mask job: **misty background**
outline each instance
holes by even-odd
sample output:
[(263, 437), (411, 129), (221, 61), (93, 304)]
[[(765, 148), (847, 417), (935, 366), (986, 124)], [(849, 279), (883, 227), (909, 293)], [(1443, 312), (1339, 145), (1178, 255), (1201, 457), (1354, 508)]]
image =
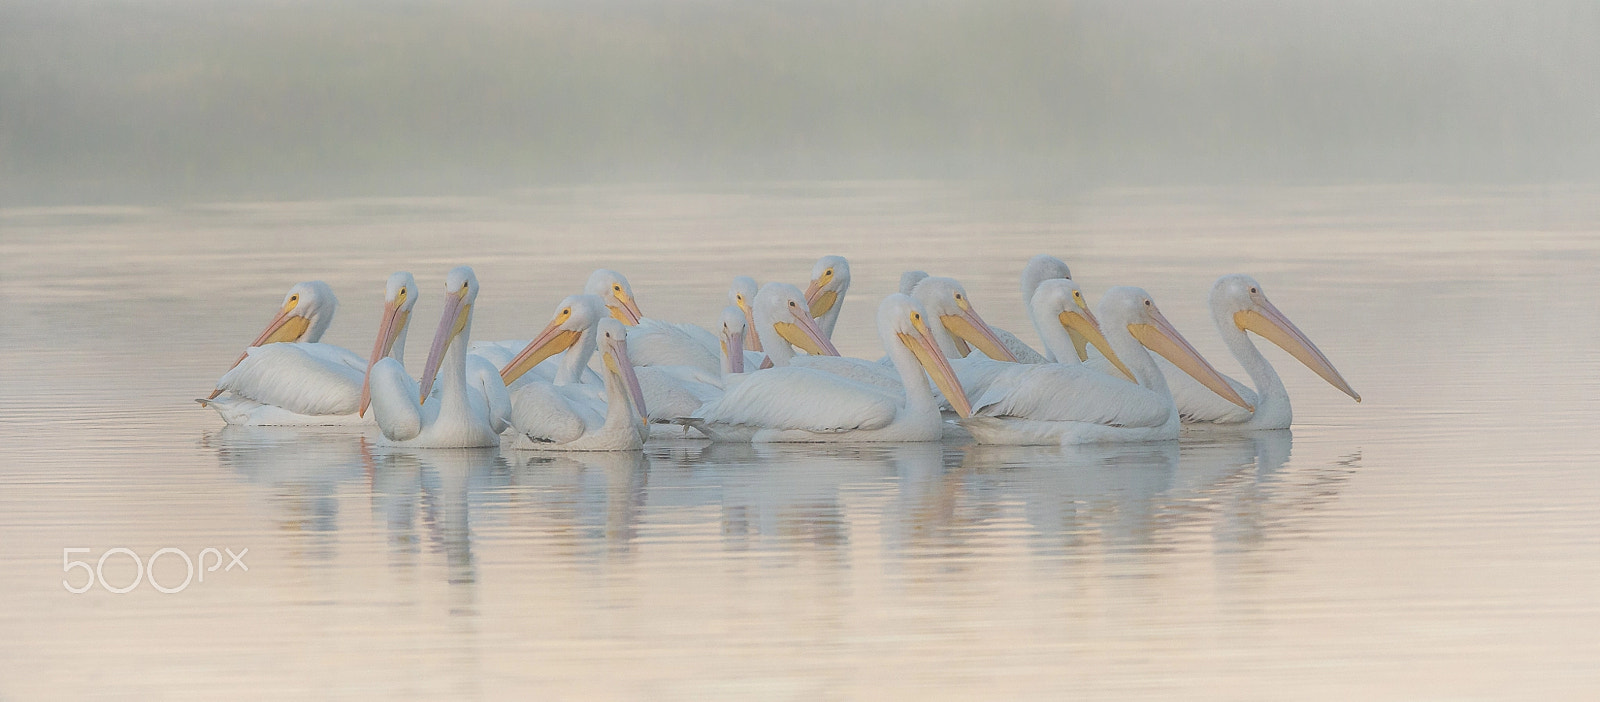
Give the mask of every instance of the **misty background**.
[(990, 179), (1065, 185), (1399, 182), (1549, 183), (1600, 180), (1600, 2), (1124, 2), (601, 0), (472, 3), (264, 0), (0, 1), (0, 205), (128, 203), (470, 193), (547, 184), (822, 179)]

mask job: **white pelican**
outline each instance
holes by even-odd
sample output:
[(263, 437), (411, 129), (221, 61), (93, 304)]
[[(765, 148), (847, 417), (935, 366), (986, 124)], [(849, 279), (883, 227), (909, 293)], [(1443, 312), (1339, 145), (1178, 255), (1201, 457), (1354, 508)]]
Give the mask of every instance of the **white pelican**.
[(965, 290), (958, 281), (945, 277), (925, 277), (915, 286), (913, 296), (930, 315), (930, 327), (947, 358), (966, 358), (975, 346), (989, 358), (998, 361), (1017, 362), (1017, 358), (996, 333), (975, 311)]
[[(1039, 254), (1032, 257), (1025, 266), (1020, 277), (1020, 290), (1025, 310), (1031, 323), (1035, 318), (1031, 307), (1033, 297), (1039, 285), (1046, 280), (1057, 279), (1071, 279), (1070, 269), (1062, 260), (1046, 254)], [(1035, 358), (1041, 355), (1029, 348), (1026, 353), (1013, 347), (1019, 358), (1025, 363), (1056, 362), (1058, 358), (1047, 344), (1042, 358)], [(1080, 337), (1073, 335), (1073, 341), (1080, 361), (1087, 360), (1087, 351), (1085, 343)], [(1035, 325), (1035, 330), (1043, 342), (1044, 330)]]
[[(471, 267), (462, 266), (451, 270), (446, 280), (444, 311), (432, 342), (419, 387), (395, 358), (384, 358), (373, 364), (370, 373), (371, 410), (384, 438), (395, 445), (426, 448), (458, 448), (499, 446), (499, 433), (505, 428), (508, 404), (505, 390), (495, 369), (485, 360), (468, 354), (473, 308), (480, 287)], [(440, 386), (437, 395), (430, 396), (437, 378)]]
[(1214, 393), (1175, 373), (1167, 374), (1179, 412), (1185, 422), (1203, 426), (1234, 427), (1245, 429), (1286, 429), (1292, 424), (1292, 413), (1288, 394), (1278, 374), (1245, 332), (1254, 332), (1282, 348), (1333, 386), (1359, 402), (1361, 398), (1310, 339), (1270, 302), (1259, 283), (1247, 275), (1235, 274), (1219, 277), (1209, 293), (1209, 307), (1218, 330), (1228, 348), (1246, 371), (1254, 385), (1254, 389), (1230, 378), (1226, 379), (1246, 401), (1256, 408), (1253, 412), (1224, 401)]
[[(596, 325), (597, 343), (604, 370), (602, 374), (606, 395), (604, 404), (596, 404), (587, 393), (574, 390), (574, 386), (533, 382), (521, 385), (511, 397), (510, 423), (519, 436), (514, 448), (577, 451), (639, 450), (648, 436), (648, 426), (644, 418), (646, 408), (637, 376), (627, 353), (626, 327), (617, 319), (603, 319)], [(515, 367), (508, 367), (510, 381), (516, 381)]]
[[(729, 302), (737, 307), (744, 315), (746, 323), (746, 329), (755, 329), (755, 323), (753, 315), (753, 302), (759, 291), (758, 285), (753, 278), (746, 276), (739, 276), (734, 278), (729, 293)], [(746, 340), (745, 349), (758, 353), (764, 351), (757, 334), (751, 334)]]
[(614, 271), (607, 269), (597, 269), (589, 277), (585, 286), (585, 293), (598, 296), (603, 300), (611, 316), (630, 326), (638, 324), (643, 317), (634, 299), (631, 287), (625, 277)]
[[(220, 380), (210, 398), (198, 400), (202, 406), (213, 408), (229, 425), (347, 425), (367, 423), (357, 413), (362, 409), (366, 361), (346, 349), (318, 341), (331, 321), (338, 302), (329, 286), (319, 280), (297, 284), (287, 293), (280, 311)], [(387, 284), (383, 322), (373, 351), (401, 358), (409, 313), (416, 300), (415, 283), (409, 272), (391, 274)]]
[(831, 340), (844, 299), (850, 283), (850, 273), (848, 261), (842, 256), (831, 255), (822, 257), (813, 266), (810, 282), (805, 292), (805, 299), (809, 307), (809, 312), (816, 321), (826, 337)]
[[(1242, 406), (1247, 405), (1215, 369), (1210, 366), (1167, 321), (1145, 291), (1131, 286), (1109, 289), (1101, 301), (1099, 317), (1105, 321), (1104, 336), (1112, 353), (1107, 357), (1120, 359), (1138, 381), (1138, 386), (1113, 378), (1070, 359), (1066, 363), (1013, 365), (996, 376), (976, 404), (975, 416), (962, 422), (975, 439), (982, 444), (1064, 444), (1177, 439), (1180, 429), (1179, 415), (1163, 375), (1146, 350), (1154, 350), (1222, 396)], [(1038, 327), (1055, 337), (1063, 336), (1049, 324), (1051, 309), (1038, 309), (1034, 317)], [(1046, 283), (1036, 292), (1035, 301), (1042, 301)], [(1064, 287), (1072, 284), (1064, 280), (1054, 284)], [(1057, 346), (1071, 341), (1057, 338)]]
[(716, 441), (787, 442), (938, 441), (944, 431), (939, 405), (925, 379), (930, 376), (962, 417), (970, 415), (970, 407), (949, 363), (939, 349), (920, 306), (910, 297), (894, 293), (886, 298), (877, 312), (880, 337), (901, 377), (904, 394), (900, 396), (832, 374), (802, 367), (780, 367), (755, 373), (697, 411), (691, 423)]
[[(551, 320), (535, 338), (528, 342), (505, 363), (499, 372), (503, 384), (515, 392), (523, 383), (540, 382), (561, 386), (583, 386), (577, 391), (586, 391), (597, 402), (601, 397), (599, 384), (589, 384), (588, 366), (596, 348), (595, 327), (607, 314), (605, 305), (599, 297), (591, 294), (569, 296), (561, 300)], [(561, 354), (553, 369), (546, 369), (546, 361), (557, 354)], [(537, 367), (541, 372), (529, 373)]]

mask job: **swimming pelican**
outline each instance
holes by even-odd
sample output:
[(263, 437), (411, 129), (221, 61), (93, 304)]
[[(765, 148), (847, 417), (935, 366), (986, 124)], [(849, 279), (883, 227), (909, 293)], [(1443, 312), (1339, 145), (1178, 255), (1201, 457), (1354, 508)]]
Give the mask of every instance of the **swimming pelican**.
[(846, 293), (850, 284), (850, 273), (848, 261), (844, 257), (833, 255), (821, 257), (814, 265), (811, 276), (811, 280), (805, 292), (805, 297), (811, 316), (815, 319), (826, 337), (831, 340), (843, 302)]
[(793, 442), (938, 441), (944, 431), (939, 405), (927, 383), (929, 375), (961, 416), (970, 416), (970, 406), (954, 373), (930, 331), (924, 310), (911, 298), (897, 293), (886, 297), (878, 311), (879, 336), (900, 375), (903, 397), (832, 374), (802, 367), (779, 367), (755, 373), (697, 411), (690, 423), (718, 442)]
[[(373, 364), (369, 374), (371, 410), (384, 438), (395, 445), (426, 448), (458, 448), (499, 446), (499, 433), (505, 428), (509, 401), (496, 369), (485, 360), (468, 354), (473, 308), (480, 287), (471, 267), (461, 266), (451, 270), (446, 279), (444, 309), (426, 361), (420, 385), (412, 381), (398, 360), (386, 357)], [(440, 392), (430, 396), (437, 378)]]
[[(1107, 357), (1121, 360), (1139, 385), (1113, 378), (1070, 359), (1065, 363), (1013, 365), (996, 376), (976, 404), (975, 416), (961, 422), (981, 444), (1034, 444), (1041, 445), (1177, 439), (1180, 429), (1179, 415), (1163, 375), (1146, 349), (1156, 351), (1218, 394), (1242, 406), (1248, 405), (1213, 367), (1209, 365), (1168, 322), (1145, 291), (1131, 286), (1108, 289), (1101, 302), (1099, 316), (1107, 325), (1092, 331), (1102, 332), (1111, 352)], [(1061, 332), (1051, 325), (1054, 308), (1035, 309), (1035, 324), (1060, 346), (1071, 342), (1065, 337), (1067, 318), (1060, 319)], [(1033, 302), (1044, 302), (1045, 285), (1069, 286), (1071, 281), (1043, 283)], [(1081, 317), (1062, 304), (1061, 312)]]
[[(857, 358), (842, 357), (811, 316), (803, 294), (794, 285), (772, 282), (763, 287), (755, 301), (755, 316), (758, 335), (762, 336), (767, 353), (761, 368), (794, 366), (818, 370), (870, 385), (893, 394), (901, 393), (901, 374), (890, 365)], [(808, 355), (795, 355), (795, 346), (805, 351)]]
[(618, 319), (601, 319), (596, 326), (596, 339), (604, 370), (602, 374), (606, 395), (604, 405), (596, 405), (587, 394), (575, 392), (570, 384), (561, 386), (535, 382), (522, 385), (511, 397), (510, 422), (519, 437), (514, 448), (574, 451), (614, 451), (639, 449), (648, 437), (647, 423), (643, 418), (647, 410), (637, 376), (627, 353), (626, 328)]
[(1230, 378), (1226, 379), (1243, 398), (1256, 409), (1252, 412), (1227, 402), (1179, 374), (1167, 373), (1179, 412), (1185, 422), (1201, 426), (1235, 427), (1243, 429), (1286, 429), (1293, 423), (1290, 399), (1279, 375), (1245, 332), (1254, 332), (1288, 352), (1330, 384), (1359, 402), (1361, 398), (1319, 349), (1269, 300), (1260, 284), (1248, 275), (1235, 274), (1219, 277), (1209, 293), (1209, 307), (1217, 328), (1228, 348), (1244, 368), (1255, 385), (1254, 389)]
[[(297, 284), (287, 293), (280, 311), (219, 381), (210, 398), (197, 401), (215, 410), (230, 425), (350, 425), (367, 423), (357, 413), (362, 409), (364, 377), (367, 362), (346, 349), (319, 341), (332, 319), (338, 303), (330, 287), (319, 280)], [(415, 302), (415, 283), (409, 272), (391, 274), (386, 287), (384, 322), (374, 346), (397, 358), (402, 357), (409, 313)]]

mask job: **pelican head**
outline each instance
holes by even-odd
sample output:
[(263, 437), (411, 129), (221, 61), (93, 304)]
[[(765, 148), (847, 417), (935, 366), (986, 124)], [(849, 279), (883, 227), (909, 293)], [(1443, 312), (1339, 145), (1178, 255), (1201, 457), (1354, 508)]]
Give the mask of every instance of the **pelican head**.
[(403, 350), (403, 343), (411, 311), (418, 297), (415, 280), (409, 272), (396, 272), (389, 277), (386, 286), (384, 307), (379, 329), (367, 368), (362, 390), (358, 416), (363, 416), (370, 403), (370, 375), (372, 367), (384, 357), (394, 355), (397, 347)]
[(929, 277), (927, 272), (919, 270), (910, 270), (903, 273), (899, 281), (898, 292), (907, 295), (913, 295), (916, 287), (921, 281)]
[(774, 344), (787, 343), (800, 348), (810, 354), (839, 356), (838, 351), (818, 326), (810, 314), (805, 297), (797, 287), (785, 283), (771, 282), (762, 287), (756, 298), (754, 312), (758, 333), (771, 328), (779, 338), (768, 338), (763, 343), (770, 357)]
[(466, 266), (460, 266), (451, 270), (446, 278), (444, 307), (439, 326), (433, 339), (421, 379), (419, 402), (425, 403), (439, 370), (445, 354), (458, 337), (470, 337), (470, 327), (472, 308), (479, 290), (479, 284), (472, 269)]
[(594, 327), (598, 322), (608, 318), (606, 305), (601, 297), (590, 294), (568, 296), (562, 300), (547, 326), (501, 371), (502, 380), (508, 386), (547, 358), (567, 350), (579, 342), (584, 332)]
[(810, 282), (805, 292), (805, 300), (809, 306), (810, 313), (813, 318), (820, 318), (832, 310), (848, 289), (850, 282), (849, 264), (843, 256), (830, 255), (820, 258), (813, 267)]
[(1104, 336), (1098, 320), (1090, 309), (1077, 284), (1069, 279), (1057, 278), (1042, 281), (1032, 297), (1031, 304), (1039, 326), (1046, 329), (1052, 321), (1068, 333), (1074, 345), (1082, 340), (1085, 345), (1080, 352), (1080, 360), (1087, 360), (1086, 345), (1092, 342), (1122, 374), (1132, 381), (1138, 381), (1113, 350)]
[(915, 286), (913, 297), (930, 314), (932, 319), (952, 335), (958, 355), (965, 357), (970, 351), (969, 344), (978, 348), (992, 359), (1013, 362), (1017, 361), (1015, 355), (1006, 347), (993, 330), (975, 311), (965, 290), (957, 280), (944, 277), (926, 277)]
[[(331, 321), (339, 302), (328, 284), (322, 281), (309, 281), (296, 284), (287, 293), (279, 311), (256, 338), (247, 346), (255, 347), (278, 342), (299, 342), (314, 343), (319, 341)], [(229, 366), (229, 371), (239, 365), (248, 355), (248, 350), (243, 353)], [(223, 391), (219, 389), (212, 393), (209, 399), (214, 399)]]
[(1140, 345), (1159, 354), (1220, 396), (1237, 405), (1253, 411), (1253, 407), (1240, 396), (1219, 372), (1206, 361), (1169, 322), (1155, 305), (1150, 295), (1140, 287), (1120, 286), (1108, 290), (1101, 299), (1099, 317), (1108, 323), (1122, 325)]
[(1071, 279), (1070, 270), (1066, 264), (1058, 258), (1045, 254), (1039, 254), (1032, 257), (1025, 266), (1020, 281), (1021, 292), (1024, 300), (1030, 300), (1038, 286), (1044, 281), (1058, 278)]
[(631, 404), (638, 417), (647, 422), (648, 415), (641, 386), (632, 363), (627, 353), (626, 328), (619, 320), (607, 318), (599, 321), (597, 328), (597, 344), (602, 356), (602, 361), (610, 380), (620, 383), (623, 393)]
[(1224, 318), (1242, 332), (1254, 332), (1283, 349), (1335, 387), (1359, 402), (1360, 397), (1319, 349), (1267, 298), (1261, 285), (1251, 277), (1240, 273), (1220, 277), (1212, 287), (1209, 300), (1219, 325), (1224, 325)]
[(598, 269), (590, 275), (585, 287), (585, 293), (598, 296), (603, 300), (611, 316), (629, 326), (638, 324), (642, 317), (627, 279), (620, 273), (607, 269)]
[(897, 344), (905, 348), (939, 388), (952, 408), (962, 417), (970, 417), (972, 413), (971, 405), (949, 361), (941, 351), (931, 330), (927, 313), (912, 297), (896, 293), (886, 297), (879, 307), (878, 316), (880, 335), (886, 348), (892, 348)]
[[(753, 313), (753, 304), (758, 291), (757, 283), (753, 278), (746, 276), (739, 276), (734, 278), (728, 294), (729, 303), (737, 307), (743, 313), (747, 329), (756, 328)], [(753, 351), (759, 352), (763, 351), (758, 334), (749, 337), (746, 341), (747, 348)]]

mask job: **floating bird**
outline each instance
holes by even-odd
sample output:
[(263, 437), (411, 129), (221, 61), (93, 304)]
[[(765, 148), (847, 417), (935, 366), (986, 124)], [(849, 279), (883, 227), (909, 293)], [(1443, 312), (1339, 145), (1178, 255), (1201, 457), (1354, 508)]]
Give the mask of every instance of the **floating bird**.
[(715, 440), (726, 442), (800, 442), (939, 441), (943, 430), (939, 405), (925, 379), (930, 376), (962, 417), (970, 415), (970, 407), (949, 363), (939, 349), (922, 308), (910, 297), (894, 293), (885, 299), (878, 310), (879, 335), (901, 378), (902, 396), (816, 369), (790, 366), (760, 371), (729, 389), (721, 398), (707, 403), (688, 422)]
[[(347, 425), (368, 423), (358, 414), (364, 407), (364, 372), (369, 364), (354, 353), (319, 340), (331, 322), (338, 303), (329, 285), (320, 281), (298, 283), (290, 289), (279, 312), (219, 381), (213, 394), (199, 403), (215, 410), (228, 424), (255, 425)], [(389, 276), (385, 297), (384, 320), (373, 350), (401, 359), (410, 311), (415, 302), (415, 281), (409, 273), (400, 272)]]
[(1253, 332), (1282, 348), (1333, 386), (1359, 402), (1361, 398), (1319, 349), (1269, 300), (1260, 284), (1249, 275), (1236, 274), (1219, 277), (1209, 293), (1209, 307), (1215, 324), (1226, 345), (1246, 371), (1254, 385), (1254, 389), (1229, 377), (1227, 382), (1254, 408), (1254, 412), (1228, 402), (1181, 374), (1170, 372), (1166, 374), (1180, 414), (1185, 422), (1196, 426), (1235, 427), (1243, 429), (1286, 429), (1293, 423), (1290, 399), (1279, 375), (1250, 339), (1247, 332)]
[[(614, 451), (639, 449), (648, 437), (645, 403), (636, 373), (628, 354), (626, 327), (617, 319), (602, 319), (594, 326), (603, 369), (601, 373), (606, 395), (604, 403), (595, 403), (591, 396), (575, 389), (575, 385), (557, 385), (538, 382), (526, 383), (511, 395), (510, 422), (519, 438), (514, 448), (574, 451)], [(508, 368), (507, 381), (515, 382), (515, 368)]]
[[(498, 372), (487, 360), (468, 354), (473, 308), (480, 287), (471, 267), (462, 266), (451, 270), (446, 279), (444, 308), (419, 384), (412, 380), (398, 360), (386, 357), (373, 364), (369, 375), (371, 410), (384, 438), (391, 444), (424, 448), (457, 448), (499, 446), (499, 434), (506, 426), (509, 402)], [(437, 395), (430, 396), (437, 379), (440, 388)]]
[[(1036, 444), (1040, 445), (1177, 439), (1180, 428), (1179, 415), (1162, 373), (1146, 350), (1156, 351), (1218, 394), (1241, 406), (1248, 405), (1210, 364), (1206, 362), (1163, 316), (1147, 292), (1131, 286), (1109, 289), (1102, 300), (1098, 317), (1106, 326), (1096, 325), (1089, 337), (1103, 336), (1109, 349), (1108, 358), (1120, 360), (1139, 385), (1112, 378), (1071, 359), (1061, 363), (1013, 365), (995, 377), (975, 404), (974, 416), (961, 422), (981, 444)], [(1071, 299), (1069, 294), (1050, 294), (1046, 286), (1077, 291), (1069, 280), (1042, 282), (1029, 307), (1039, 304), (1035, 311), (1035, 325), (1059, 346), (1065, 346), (1066, 319), (1061, 319), (1061, 333), (1051, 323), (1054, 309), (1041, 306), (1048, 299)], [(1073, 312), (1064, 304), (1061, 313)]]
[[(1040, 284), (1046, 280), (1057, 279), (1071, 279), (1070, 269), (1062, 260), (1046, 254), (1039, 254), (1032, 257), (1025, 266), (1020, 277), (1020, 290), (1025, 310), (1031, 323), (1035, 319), (1031, 307), (1033, 296)], [(1029, 348), (1027, 353), (1018, 353), (1019, 358), (1025, 363), (1052, 362), (1059, 360), (1047, 346), (1045, 352), (1041, 355)], [(1087, 360), (1087, 352), (1086, 343), (1077, 336), (1072, 336), (1080, 361)], [(1035, 331), (1043, 341), (1044, 331), (1036, 327)]]
[(831, 340), (844, 299), (850, 283), (850, 271), (848, 262), (844, 257), (831, 255), (822, 257), (814, 264), (810, 282), (805, 292), (805, 299), (809, 307), (809, 313), (815, 319), (826, 337)]

